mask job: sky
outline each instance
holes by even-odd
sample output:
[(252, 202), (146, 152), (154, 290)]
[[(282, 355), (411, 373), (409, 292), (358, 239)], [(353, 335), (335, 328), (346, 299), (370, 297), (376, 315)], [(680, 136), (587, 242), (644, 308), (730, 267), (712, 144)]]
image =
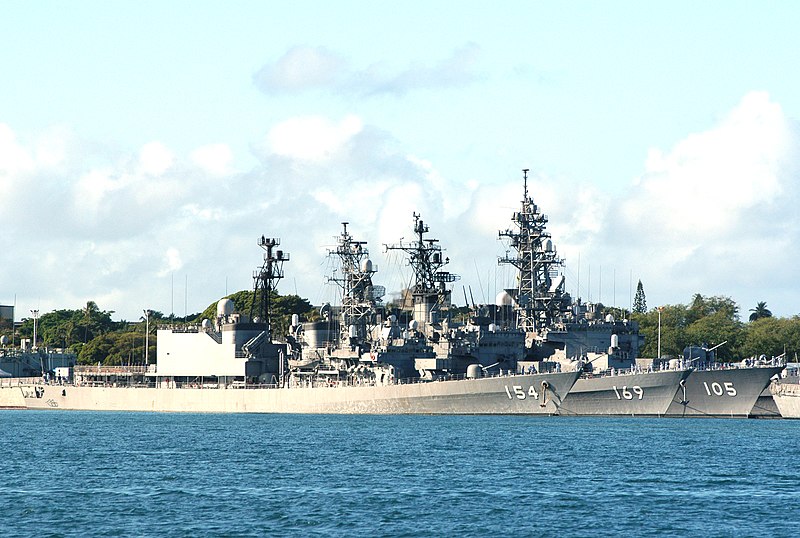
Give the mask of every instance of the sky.
[(418, 212), (451, 261), (446, 269), (462, 278), (452, 286), (454, 302), (492, 302), (499, 291), (514, 284), (514, 272), (496, 262), (509, 248), (499, 237), (523, 198), (522, 168), (530, 169), (527, 188), (549, 220), (548, 230), (565, 265), (568, 292), (585, 300), (629, 308), (637, 281), (642, 280), (648, 307), (689, 303), (694, 294), (728, 296), (739, 304), (743, 320), (760, 300), (778, 317), (800, 315), (800, 215), (800, 54), (800, 3), (787, 1), (407, 2), (37, 1), (3, 0), (0, 13), (0, 304), (16, 304), (17, 319), (62, 308), (79, 309), (91, 300), (115, 319), (139, 320), (144, 308), (182, 315), (196, 313), (230, 292), (252, 288), (252, 274), (262, 261), (259, 237), (277, 237), (290, 256), (278, 291), (299, 294), (316, 305), (337, 300), (328, 254), (345, 221), (356, 240), (366, 241), (378, 271), (374, 278), (391, 296), (407, 285), (411, 271), (388, 245), (412, 238), (413, 214)]

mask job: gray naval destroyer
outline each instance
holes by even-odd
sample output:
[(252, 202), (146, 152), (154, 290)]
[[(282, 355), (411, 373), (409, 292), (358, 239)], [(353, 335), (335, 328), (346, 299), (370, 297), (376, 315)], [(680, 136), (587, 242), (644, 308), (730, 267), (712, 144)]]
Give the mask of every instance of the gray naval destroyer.
[(571, 390), (560, 409), (562, 415), (664, 416), (680, 387), (692, 370), (677, 364), (640, 366), (635, 362), (643, 340), (634, 321), (617, 320), (611, 315), (602, 315), (602, 305), (581, 303), (565, 292), (565, 278), (561, 271), (564, 263), (558, 255), (550, 235), (546, 229), (548, 218), (541, 212), (528, 193), (527, 170), (523, 170), (524, 189), (521, 209), (512, 214), (513, 227), (499, 233), (499, 238), (509, 241), (509, 253), (498, 260), (500, 264), (509, 264), (517, 269), (517, 287), (506, 290), (513, 304), (519, 327), (526, 333), (526, 349), (529, 357), (536, 361), (547, 361), (582, 370), (583, 374)]
[[(275, 341), (270, 322), (270, 302), (289, 256), (277, 248), (279, 240), (262, 237), (259, 244), (265, 252), (263, 265), (254, 275), (254, 301), (247, 316), (226, 298), (218, 302), (216, 320), (204, 320), (200, 326), (163, 328), (158, 331), (157, 362), (140, 370), (118, 367), (77, 367), (69, 382), (25, 384), (19, 387), (27, 408), (193, 412), (463, 414), (511, 414), (554, 415), (580, 372), (536, 371), (518, 375), (515, 368), (494, 369), (479, 357), (455, 352), (441, 356), (434, 350), (435, 332), (423, 333), (421, 323), (430, 329), (436, 326), (433, 303), (423, 300), (432, 285), (440, 290), (453, 278), (441, 271), (441, 252), (432, 241), (424, 242), (420, 231), (417, 254), (409, 260), (419, 280), (414, 297), (421, 304), (413, 319), (406, 327), (379, 305), (382, 288), (371, 283), (375, 271), (364, 243), (353, 239), (345, 225), (333, 254), (339, 261), (340, 273), (333, 278), (342, 288), (342, 305), (322, 308), (323, 321), (301, 322), (295, 314), (287, 338)], [(461, 349), (455, 338), (452, 347)], [(425, 226), (418, 220), (419, 231)]]
[(537, 361), (553, 361), (563, 364), (576, 364), (585, 371), (561, 405), (560, 415), (588, 415), (745, 417), (750, 414), (759, 396), (782, 367), (778, 364), (760, 361), (732, 364), (720, 364), (708, 357), (688, 356), (681, 359), (663, 360), (642, 359), (637, 356), (644, 340), (639, 334), (638, 323), (627, 319), (618, 320), (611, 314), (603, 314), (602, 305), (573, 300), (564, 290), (563, 260), (559, 258), (546, 227), (548, 220), (529, 196), (527, 186), (527, 170), (523, 170), (524, 192), (521, 208), (512, 215), (513, 228), (500, 232), (500, 238), (508, 240), (512, 254), (499, 259), (499, 263), (512, 265), (518, 269), (517, 288), (507, 290), (513, 302), (519, 325), (525, 332), (527, 352)]

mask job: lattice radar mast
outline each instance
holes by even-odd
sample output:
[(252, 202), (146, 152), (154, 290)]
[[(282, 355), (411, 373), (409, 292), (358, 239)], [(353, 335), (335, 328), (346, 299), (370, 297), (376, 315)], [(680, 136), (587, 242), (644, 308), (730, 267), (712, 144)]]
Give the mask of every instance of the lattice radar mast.
[(342, 222), (343, 230), (339, 236), (337, 246), (328, 255), (338, 257), (340, 275), (335, 275), (328, 280), (338, 284), (342, 294), (340, 317), (341, 324), (340, 329), (342, 342), (363, 342), (369, 340), (373, 329), (377, 323), (377, 305), (385, 294), (385, 287), (373, 285), (372, 277), (377, 271), (377, 266), (374, 266), (369, 258), (369, 252), (364, 241), (355, 241), (347, 229), (348, 222)]
[(415, 240), (410, 244), (384, 245), (387, 250), (400, 250), (406, 253), (408, 261), (414, 272), (414, 279), (410, 291), (414, 304), (414, 319), (419, 322), (435, 322), (441, 307), (450, 304), (451, 291), (447, 289), (446, 284), (454, 282), (461, 278), (457, 275), (441, 270), (449, 262), (449, 258), (443, 258), (443, 249), (438, 243), (438, 239), (428, 239), (423, 236), (430, 231), (421, 219), (419, 214), (413, 213)]
[(550, 235), (546, 230), (548, 218), (540, 212), (537, 206), (529, 196), (527, 184), (527, 176), (529, 169), (523, 169), (524, 194), (521, 205), (521, 210), (513, 213), (512, 218), (514, 228), (499, 232), (499, 239), (507, 238), (515, 254), (510, 252), (498, 259), (498, 264), (511, 264), (518, 269), (517, 288), (507, 290), (514, 300), (518, 327), (528, 333), (536, 333), (550, 326), (560, 318), (564, 303), (567, 299), (564, 293), (564, 278), (559, 269), (563, 266), (563, 260), (558, 257)]
[(268, 334), (271, 334), (271, 323), (270, 319), (272, 295), (276, 292), (278, 282), (283, 276), (283, 263), (290, 260), (289, 254), (274, 248), (281, 244), (279, 238), (266, 238), (263, 234), (257, 244), (265, 251), (263, 266), (253, 273), (254, 283), (254, 293), (250, 311), (251, 320), (258, 319), (262, 322), (267, 324)]

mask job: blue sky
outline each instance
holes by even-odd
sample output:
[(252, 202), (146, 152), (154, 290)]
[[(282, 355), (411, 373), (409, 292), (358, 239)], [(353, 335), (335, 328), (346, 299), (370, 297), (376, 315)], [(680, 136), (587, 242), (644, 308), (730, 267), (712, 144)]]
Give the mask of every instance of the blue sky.
[(0, 224), (4, 232), (0, 303), (17, 302), (18, 312), (80, 307), (89, 299), (122, 318), (137, 319), (142, 308), (195, 313), (226, 292), (249, 288), (251, 272), (261, 261), (255, 239), (263, 234), (279, 236), (292, 256), (281, 291), (299, 293), (317, 304), (336, 299), (325, 279), (326, 252), (345, 219), (354, 235), (369, 242), (381, 284), (396, 292), (407, 277), (399, 262), (383, 253), (382, 244), (409, 237), (413, 211), (420, 212), (453, 260), (449, 269), (462, 275), (454, 296), (469, 286), (478, 300), (490, 300), (514, 278), (494, 260), (506, 250), (496, 237), (521, 199), (521, 168), (530, 168), (532, 196), (550, 218), (553, 239), (567, 263), (568, 290), (585, 298), (628, 307), (631, 282), (642, 279), (650, 306), (688, 302), (694, 293), (731, 296), (746, 314), (760, 300), (781, 316), (800, 314), (800, 292), (796, 284), (800, 94), (797, 25), (800, 8), (795, 2), (502, 2), (498, 3), (254, 2), (5, 2), (0, 5)]

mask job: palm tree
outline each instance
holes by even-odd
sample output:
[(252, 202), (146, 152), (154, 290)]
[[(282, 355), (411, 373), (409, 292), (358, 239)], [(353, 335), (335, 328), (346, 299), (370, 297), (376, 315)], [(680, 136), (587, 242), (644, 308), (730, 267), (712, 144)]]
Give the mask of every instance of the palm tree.
[(758, 302), (756, 307), (754, 309), (750, 309), (751, 314), (749, 317), (749, 321), (754, 321), (761, 318), (772, 317), (772, 313), (767, 307), (766, 302)]

